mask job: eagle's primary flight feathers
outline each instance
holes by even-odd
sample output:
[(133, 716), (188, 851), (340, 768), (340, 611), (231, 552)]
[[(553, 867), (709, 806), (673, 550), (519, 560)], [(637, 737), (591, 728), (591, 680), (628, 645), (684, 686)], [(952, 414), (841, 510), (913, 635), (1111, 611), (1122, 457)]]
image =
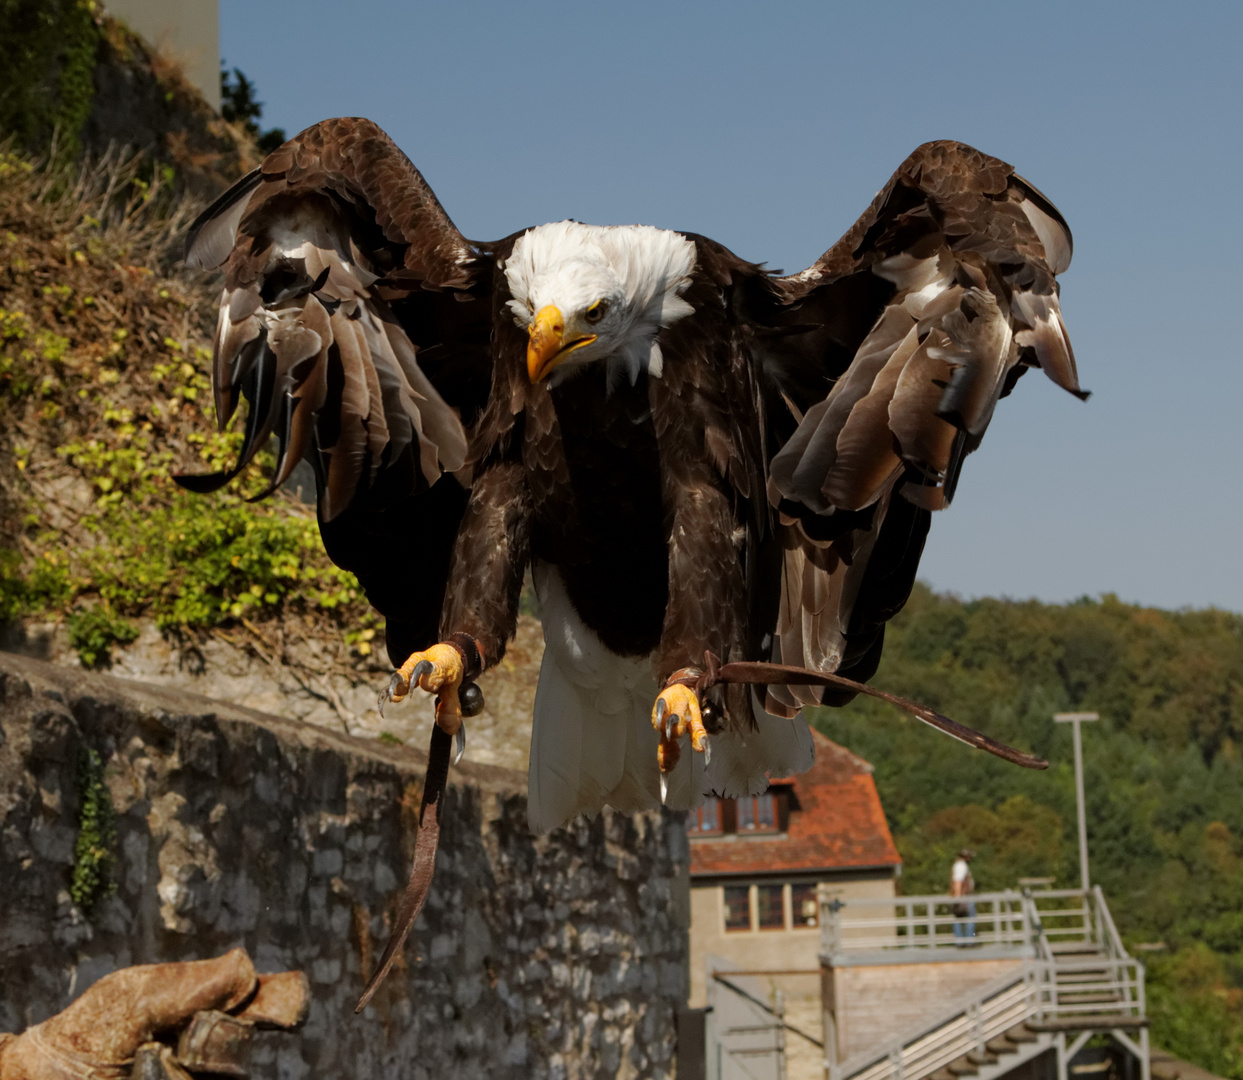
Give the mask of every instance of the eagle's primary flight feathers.
[[(359, 118), (318, 123), (281, 147), (202, 215), (188, 244), (191, 265), (225, 267), (213, 375), (220, 423), (248, 399), (242, 467), (274, 434), (281, 444), (274, 487), (305, 457), (317, 473), (321, 530), (330, 557), (355, 573), (385, 620), (393, 663), (420, 654), (401, 679), (452, 695), (460, 675), (443, 674), (439, 640), (495, 665), (514, 631), (523, 573), (533, 569), (547, 644), (535, 710), (530, 783), (531, 824), (549, 829), (606, 803), (633, 810), (659, 801), (690, 807), (705, 793), (743, 794), (810, 765), (812, 746), (798, 707), (839, 693), (806, 687), (773, 686), (762, 701), (744, 686), (715, 687), (700, 704), (688, 699), (685, 673), (711, 652), (725, 660), (772, 660), (867, 681), (878, 664), (886, 624), (909, 596), (932, 512), (949, 504), (965, 457), (977, 447), (998, 401), (1030, 366), (1082, 397), (1053, 279), (1070, 264), (1071, 233), (1054, 206), (1007, 165), (957, 142), (926, 143), (904, 162), (856, 224), (807, 271), (776, 277), (706, 238), (640, 226), (602, 228), (561, 221), (484, 244), (462, 238), (417, 170), (375, 124)], [(690, 732), (697, 754), (676, 750), (688, 716), (703, 716)], [(233, 473), (190, 479), (201, 490), (224, 483)]]

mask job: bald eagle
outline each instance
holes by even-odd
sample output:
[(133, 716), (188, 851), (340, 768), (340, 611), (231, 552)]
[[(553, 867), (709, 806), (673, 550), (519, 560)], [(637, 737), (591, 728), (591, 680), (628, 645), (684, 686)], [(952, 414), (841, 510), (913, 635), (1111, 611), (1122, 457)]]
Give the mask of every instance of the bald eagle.
[(769, 660), (866, 681), (877, 670), (886, 624), (909, 597), (932, 512), (949, 504), (965, 457), (978, 446), (998, 401), (1030, 366), (1082, 398), (1054, 279), (1071, 261), (1071, 232), (1053, 204), (1007, 165), (959, 142), (928, 142), (905, 161), (850, 230), (806, 271), (780, 277), (701, 236), (639, 225), (603, 227), (562, 220), (491, 242), (469, 242), (459, 233), (416, 168), (373, 122), (338, 118), (315, 125), (283, 145), (201, 215), (188, 241), (189, 265), (225, 268), (214, 357), (215, 406), (222, 426), (247, 399), (244, 443), (236, 470), (186, 481), (202, 491), (223, 485), (275, 434), (280, 446), (273, 489), (305, 458), (316, 472), (320, 529), (330, 558), (355, 573), (387, 624), (394, 701), (418, 686), (437, 695), (437, 725), (451, 736), (462, 729), (462, 681), (500, 660), (515, 629), (524, 574), (531, 568), (547, 642), (534, 710), (529, 789), (529, 824), (544, 831), (601, 808), (692, 807), (707, 793), (744, 796), (811, 765), (813, 745), (798, 709), (809, 703), (842, 704), (850, 695), (815, 687), (718, 685), (700, 697), (693, 682), (708, 653), (727, 662)]

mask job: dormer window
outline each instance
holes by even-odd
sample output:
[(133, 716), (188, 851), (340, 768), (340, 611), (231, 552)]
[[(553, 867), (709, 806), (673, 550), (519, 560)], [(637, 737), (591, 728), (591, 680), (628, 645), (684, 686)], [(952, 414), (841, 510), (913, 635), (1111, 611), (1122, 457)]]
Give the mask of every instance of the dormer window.
[(771, 792), (756, 796), (737, 799), (737, 832), (742, 833), (778, 832), (777, 796)]
[(709, 797), (705, 799), (703, 804), (688, 815), (687, 824), (688, 832), (697, 835), (719, 835), (723, 833), (723, 818), (721, 800)]
[(689, 813), (687, 819), (687, 834), (695, 838), (717, 837), (735, 834), (741, 837), (787, 832), (789, 825), (790, 811), (796, 808), (789, 786), (779, 784), (763, 794), (732, 799), (706, 798), (702, 805)]

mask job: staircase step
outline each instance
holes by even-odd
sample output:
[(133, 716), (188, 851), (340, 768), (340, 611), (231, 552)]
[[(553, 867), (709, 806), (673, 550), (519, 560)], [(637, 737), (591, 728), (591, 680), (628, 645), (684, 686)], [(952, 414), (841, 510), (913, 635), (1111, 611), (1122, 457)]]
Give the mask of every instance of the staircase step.
[(978, 1065), (970, 1060), (970, 1055), (964, 1055), (949, 1063), (946, 1068), (954, 1077), (973, 1076), (977, 1074), (979, 1070)]
[(986, 1066), (996, 1064), (999, 1059), (996, 1054), (988, 1052), (982, 1053), (978, 1051), (971, 1051), (966, 1056), (967, 1060), (977, 1066)]
[(1004, 1038), (1015, 1044), (1037, 1042), (1038, 1036), (1023, 1023), (1013, 1028), (1007, 1030), (1004, 1034)]
[(999, 1055), (1017, 1053), (1018, 1049), (1018, 1044), (1012, 1042), (1004, 1036), (1001, 1036), (990, 1040), (985, 1043), (985, 1048), (995, 1055)]
[(1114, 1028), (1127, 1029), (1148, 1027), (1149, 1021), (1147, 1017), (1124, 1016), (1111, 1016), (1107, 1014), (1097, 1014), (1053, 1019), (1042, 1021), (1033, 1020), (1028, 1022), (1034, 1031), (1047, 1032), (1080, 1031), (1102, 1031)]
[(1122, 1001), (1122, 995), (1116, 991), (1102, 991), (1098, 992), (1084, 991), (1064, 991), (1058, 994), (1059, 1004), (1066, 1005), (1094, 1004), (1099, 1003), (1116, 1003)]

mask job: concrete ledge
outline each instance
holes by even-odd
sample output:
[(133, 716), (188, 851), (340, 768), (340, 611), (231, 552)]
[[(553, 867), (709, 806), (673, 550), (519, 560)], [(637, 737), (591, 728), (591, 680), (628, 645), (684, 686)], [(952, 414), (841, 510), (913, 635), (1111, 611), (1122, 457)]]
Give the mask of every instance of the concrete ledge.
[(947, 963), (1034, 959), (1035, 953), (1033, 947), (987, 946), (976, 947), (966, 946), (961, 948), (918, 948), (863, 951), (847, 951), (829, 955), (821, 954), (820, 961), (825, 967), (839, 968), (901, 965), (942, 964)]

